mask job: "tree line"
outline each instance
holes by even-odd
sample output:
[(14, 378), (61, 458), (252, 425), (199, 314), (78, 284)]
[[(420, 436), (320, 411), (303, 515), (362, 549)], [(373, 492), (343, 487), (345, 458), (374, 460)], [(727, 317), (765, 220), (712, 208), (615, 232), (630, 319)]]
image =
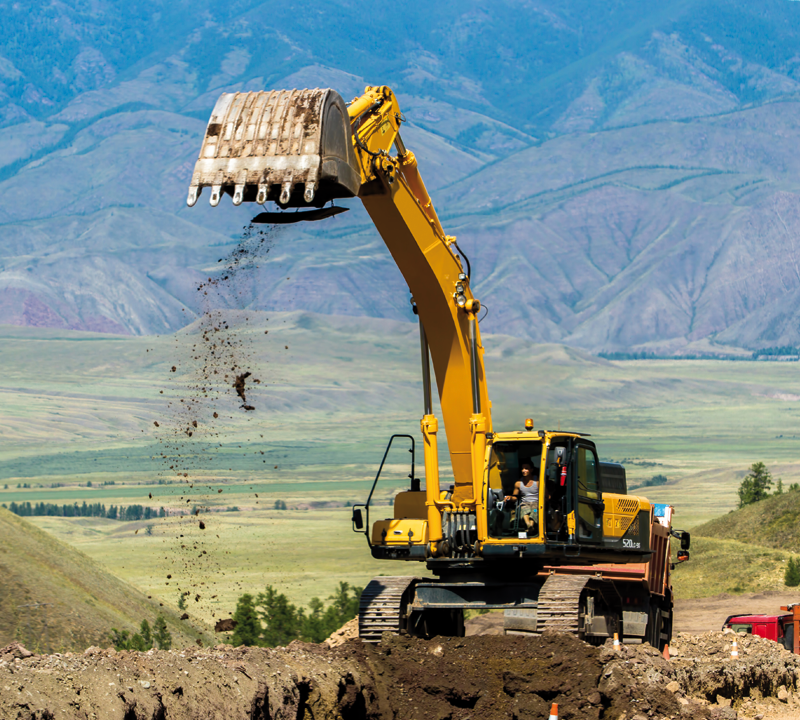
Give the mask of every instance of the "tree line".
[(166, 620), (162, 615), (158, 615), (152, 628), (146, 619), (141, 622), (139, 632), (132, 635), (126, 630), (122, 631), (112, 628), (110, 634), (112, 643), (117, 651), (126, 650), (134, 650), (143, 652), (155, 647), (162, 650), (169, 650), (172, 645), (171, 633), (167, 630)]
[(328, 598), (328, 606), (316, 596), (310, 599), (308, 608), (298, 607), (288, 601), (284, 594), (280, 594), (269, 584), (264, 592), (254, 595), (245, 593), (239, 598), (233, 619), (237, 623), (230, 641), (235, 646), (241, 645), (271, 647), (286, 645), (294, 640), (317, 643), (321, 642), (358, 614), (361, 589), (352, 588), (347, 582), (341, 582), (334, 594)]
[(105, 504), (98, 503), (88, 504), (84, 501), (81, 506), (77, 503), (59, 505), (51, 503), (12, 502), (7, 506), (4, 502), (2, 506), (18, 516), (90, 517), (99, 517), (123, 521), (135, 521), (166, 517), (166, 510), (162, 507), (157, 510), (148, 506), (137, 505), (119, 506), (112, 505), (106, 509)]

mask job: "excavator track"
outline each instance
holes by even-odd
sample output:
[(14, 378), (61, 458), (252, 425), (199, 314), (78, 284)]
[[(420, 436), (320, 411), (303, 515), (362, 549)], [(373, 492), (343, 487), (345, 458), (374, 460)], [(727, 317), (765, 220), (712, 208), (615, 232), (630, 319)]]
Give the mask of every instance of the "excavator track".
[(581, 595), (590, 578), (583, 576), (559, 575), (554, 574), (547, 579), (539, 593), (537, 609), (537, 635), (547, 630), (553, 630), (578, 635), (580, 627), (580, 603)]
[(408, 602), (408, 592), (420, 578), (405, 577), (381, 577), (373, 579), (364, 590), (361, 595), (359, 609), (359, 636), (363, 642), (375, 643), (380, 642), (383, 632), (389, 632), (397, 634), (405, 627), (405, 607)]

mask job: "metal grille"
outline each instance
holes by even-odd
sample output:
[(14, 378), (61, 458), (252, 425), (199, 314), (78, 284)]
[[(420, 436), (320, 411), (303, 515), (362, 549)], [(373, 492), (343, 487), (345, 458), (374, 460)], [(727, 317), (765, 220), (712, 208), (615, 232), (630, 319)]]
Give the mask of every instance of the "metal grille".
[(622, 498), (617, 500), (618, 512), (625, 514), (629, 514), (634, 513), (638, 510), (639, 505), (639, 501), (634, 499), (626, 498)]

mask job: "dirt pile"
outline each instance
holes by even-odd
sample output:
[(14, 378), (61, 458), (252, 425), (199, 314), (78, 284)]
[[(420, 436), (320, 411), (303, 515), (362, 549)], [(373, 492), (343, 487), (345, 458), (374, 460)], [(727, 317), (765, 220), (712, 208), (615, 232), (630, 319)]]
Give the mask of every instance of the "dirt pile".
[(349, 621), (344, 625), (329, 636), (324, 642), (330, 647), (336, 647), (343, 644), (347, 641), (357, 639), (359, 635), (358, 618), (356, 617)]
[[(673, 675), (687, 694), (710, 703), (716, 703), (723, 706), (730, 704), (746, 717), (755, 717), (759, 714), (768, 714), (783, 708), (789, 717), (800, 717), (800, 695), (795, 694), (800, 686), (800, 659), (777, 643), (757, 636), (714, 631), (696, 635), (679, 633), (671, 649), (673, 656)], [(731, 657), (734, 639), (737, 643), (738, 658)]]
[(549, 633), (537, 638), (486, 636), (424, 640), (388, 636), (376, 647), (352, 638), (335, 647), (298, 643), (276, 649), (224, 647), (177, 651), (119, 652), (90, 648), (86, 653), (27, 657), (19, 648), (0, 653), (0, 717), (21, 719), (113, 717), (122, 720), (185, 720), (197, 718), (246, 718), (256, 720), (388, 720), (547, 719), (552, 702), (559, 703), (559, 719), (643, 720), (647, 718), (787, 718), (798, 715), (797, 691), (800, 661), (774, 644), (751, 637), (741, 640), (742, 657), (732, 662), (729, 655), (730, 636), (719, 633), (677, 638), (675, 658), (669, 661), (649, 646), (593, 647), (564, 634)]

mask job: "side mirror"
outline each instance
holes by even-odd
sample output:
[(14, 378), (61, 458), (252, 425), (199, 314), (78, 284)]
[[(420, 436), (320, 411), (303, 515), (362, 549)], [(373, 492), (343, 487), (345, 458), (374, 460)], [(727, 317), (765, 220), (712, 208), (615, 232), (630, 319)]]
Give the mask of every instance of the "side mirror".
[(690, 549), (690, 542), (691, 540), (689, 531), (673, 530), (671, 532), (672, 536), (680, 540), (681, 548), (682, 550), (686, 550)]
[(689, 552), (684, 550), (680, 550), (677, 554), (677, 559), (678, 563), (687, 562), (690, 558)]
[(362, 530), (364, 525), (363, 521), (362, 510), (359, 508), (353, 510), (352, 515), (352, 521), (354, 525), (357, 530)]

